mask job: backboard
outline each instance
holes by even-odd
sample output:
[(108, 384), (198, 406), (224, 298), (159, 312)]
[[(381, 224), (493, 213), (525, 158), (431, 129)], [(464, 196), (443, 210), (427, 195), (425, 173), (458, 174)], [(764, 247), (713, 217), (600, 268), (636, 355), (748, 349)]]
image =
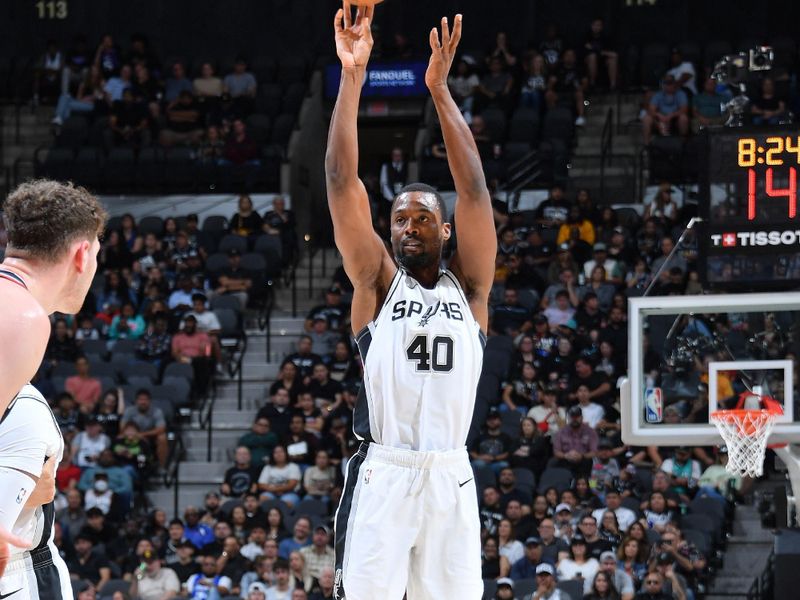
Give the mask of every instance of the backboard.
[(800, 443), (800, 413), (795, 406), (795, 373), (800, 350), (800, 292), (784, 292), (771, 294), (729, 294), (633, 298), (629, 300), (628, 323), (629, 355), (628, 378), (621, 386), (621, 421), (623, 442), (632, 445), (710, 445), (723, 443), (716, 428), (709, 420), (710, 412), (722, 408), (734, 408), (742, 393), (756, 393), (770, 396), (782, 405), (784, 413), (777, 421), (768, 443)]

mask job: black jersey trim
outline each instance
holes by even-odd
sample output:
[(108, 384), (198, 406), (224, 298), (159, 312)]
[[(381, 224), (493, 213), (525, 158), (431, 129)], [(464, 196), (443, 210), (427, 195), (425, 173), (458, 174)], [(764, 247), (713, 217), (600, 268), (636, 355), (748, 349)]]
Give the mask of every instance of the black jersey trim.
[(389, 291), (383, 304), (382, 307), (385, 307), (389, 302), (393, 294), (396, 290), (399, 285), (401, 278), (402, 269), (398, 268), (396, 272), (390, 285)]
[[(361, 387), (358, 392), (353, 414), (353, 432), (361, 439), (368, 441), (373, 441), (371, 433), (369, 407), (369, 403), (366, 389), (368, 385), (367, 377), (365, 372)], [(356, 340), (358, 348), (362, 358), (362, 363), (366, 364), (368, 352), (372, 341), (371, 331), (366, 326)]]
[(5, 269), (0, 269), (0, 277), (4, 278), (13, 282), (28, 290), (27, 286), (24, 281), (20, 276), (13, 272)]
[(334, 528), (335, 573), (334, 596), (337, 600), (346, 600), (346, 594), (343, 582), (344, 576), (343, 569), (346, 553), (352, 549), (346, 548), (347, 527), (351, 514), (355, 513), (357, 509), (355, 498), (355, 489), (360, 477), (360, 470), (366, 459), (368, 444), (362, 442), (357, 453), (348, 461), (346, 480), (339, 507), (335, 515)]

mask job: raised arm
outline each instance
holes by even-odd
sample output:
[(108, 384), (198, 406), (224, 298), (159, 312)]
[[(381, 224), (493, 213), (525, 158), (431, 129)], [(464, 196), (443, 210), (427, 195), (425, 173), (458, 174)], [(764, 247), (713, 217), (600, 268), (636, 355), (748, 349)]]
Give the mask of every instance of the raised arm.
[(456, 15), (452, 36), (445, 16), (442, 20), (441, 42), (437, 29), (433, 28), (430, 33), (431, 56), (425, 78), (440, 121), (450, 170), (454, 180), (457, 196), (455, 212), (458, 240), (458, 248), (449, 266), (462, 285), (475, 317), (485, 332), (488, 325), (488, 298), (494, 275), (496, 248), (496, 237), (490, 195), (487, 188), (481, 162), (473, 136), (448, 88), (447, 78), (461, 35), (462, 15)]
[(360, 92), (373, 42), (370, 26), (374, 7), (359, 8), (353, 23), (350, 3), (344, 1), (344, 8), (336, 13), (334, 24), (337, 53), (342, 64), (342, 71), (339, 92), (330, 125), (325, 163), (328, 203), (333, 223), (336, 244), (343, 257), (344, 267), (355, 288), (353, 307), (354, 328), (361, 327), (371, 320), (378, 301), (370, 298), (369, 289), (374, 289), (385, 265), (391, 265), (391, 259), (373, 228), (368, 195), (362, 182), (358, 177), (358, 146), (357, 123)]

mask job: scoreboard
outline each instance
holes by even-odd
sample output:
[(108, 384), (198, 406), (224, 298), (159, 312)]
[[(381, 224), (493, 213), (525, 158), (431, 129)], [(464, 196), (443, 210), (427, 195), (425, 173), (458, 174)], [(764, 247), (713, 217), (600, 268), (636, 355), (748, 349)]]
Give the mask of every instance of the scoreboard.
[(800, 285), (800, 218), (798, 214), (798, 171), (800, 167), (800, 131), (795, 125), (769, 128), (718, 128), (704, 130), (701, 142), (700, 210), (703, 221), (699, 229), (700, 267), (706, 283), (710, 288), (755, 291), (761, 289), (790, 289)]

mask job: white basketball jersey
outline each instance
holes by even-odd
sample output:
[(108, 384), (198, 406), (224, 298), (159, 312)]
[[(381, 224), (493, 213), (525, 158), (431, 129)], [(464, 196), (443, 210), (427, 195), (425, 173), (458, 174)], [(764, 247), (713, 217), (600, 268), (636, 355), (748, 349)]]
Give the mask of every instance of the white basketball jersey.
[(376, 319), (365, 327), (356, 338), (364, 365), (364, 383), (354, 412), (354, 432), (361, 439), (392, 447), (421, 451), (446, 451), (463, 447), (471, 424), (478, 380), (481, 371), (485, 339), (455, 276), (450, 271), (442, 271), (434, 288), (427, 290), (401, 267), (392, 280), (387, 297)]
[[(64, 442), (53, 412), (40, 392), (33, 386), (29, 384), (24, 386), (8, 407), (0, 422), (0, 466), (9, 467), (32, 474), (39, 474), (46, 459), (51, 456), (57, 456), (57, 464), (61, 460), (64, 448)], [(12, 530), (14, 534), (26, 539), (33, 539), (31, 549), (25, 550), (10, 546), (11, 556), (41, 549), (52, 539), (53, 533), (54, 506), (52, 502), (46, 505), (33, 508), (23, 508)], [(23, 502), (26, 498), (18, 498), (18, 502)], [(16, 493), (15, 489), (5, 493)]]

